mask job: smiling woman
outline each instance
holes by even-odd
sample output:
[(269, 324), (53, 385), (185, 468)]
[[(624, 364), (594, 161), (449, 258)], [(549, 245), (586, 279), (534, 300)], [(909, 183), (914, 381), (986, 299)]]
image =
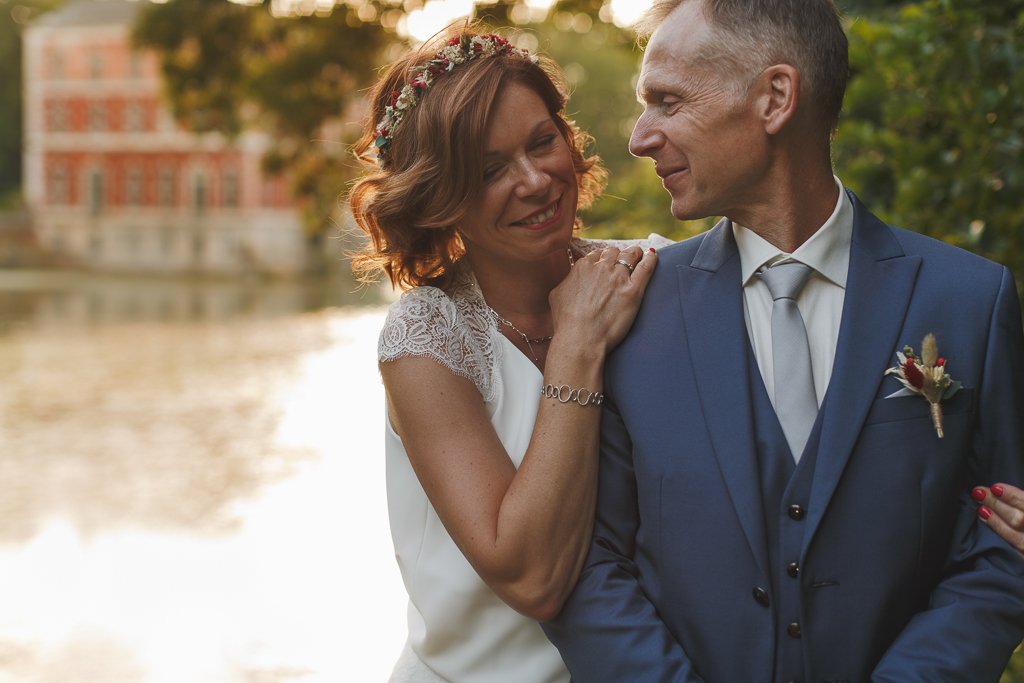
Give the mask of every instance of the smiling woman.
[(379, 341), (378, 356), (387, 397), (386, 459), (390, 526), (399, 564), (410, 598), (408, 643), (391, 681), (519, 683), (568, 681), (568, 673), (535, 620), (553, 617), (575, 584), (592, 526), (596, 484), (597, 442), (604, 357), (628, 330), (656, 261), (654, 251), (627, 244), (600, 244), (576, 238), (578, 208), (589, 203), (600, 189), (605, 174), (597, 159), (582, 153), (589, 138), (564, 116), (565, 88), (557, 66), (517, 48), (499, 36), (469, 29), (447, 33), (392, 65), (374, 91), (369, 122), (356, 152), (375, 167), (354, 187), (349, 200), (356, 220), (372, 243), (356, 264), (365, 275), (381, 272), (406, 291), (391, 308)]

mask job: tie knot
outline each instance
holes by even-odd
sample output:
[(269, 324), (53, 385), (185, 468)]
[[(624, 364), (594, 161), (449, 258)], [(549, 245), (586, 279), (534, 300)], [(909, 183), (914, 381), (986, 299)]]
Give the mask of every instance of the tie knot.
[(758, 272), (760, 276), (767, 286), (774, 301), (785, 299), (796, 299), (813, 270), (810, 266), (797, 262), (792, 262), (779, 263)]

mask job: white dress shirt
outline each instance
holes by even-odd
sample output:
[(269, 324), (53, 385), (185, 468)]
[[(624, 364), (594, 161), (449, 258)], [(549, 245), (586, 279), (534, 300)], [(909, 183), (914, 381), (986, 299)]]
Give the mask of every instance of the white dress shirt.
[(824, 397), (832, 371), (844, 301), (853, 225), (853, 206), (840, 181), (835, 178), (839, 191), (839, 199), (830, 217), (812, 236), (791, 254), (783, 252), (749, 229), (734, 223), (733, 229), (741, 260), (745, 322), (756, 360), (768, 395), (774, 406), (775, 400), (771, 320), (773, 301), (767, 286), (756, 273), (762, 266), (785, 260), (797, 261), (815, 269), (796, 301), (807, 330), (816, 397), (819, 407)]

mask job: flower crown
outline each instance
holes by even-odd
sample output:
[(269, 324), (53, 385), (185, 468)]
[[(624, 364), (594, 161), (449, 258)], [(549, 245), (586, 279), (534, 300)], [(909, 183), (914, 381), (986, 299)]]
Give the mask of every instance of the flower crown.
[(390, 143), (397, 128), (407, 113), (416, 107), (426, 91), (432, 86), (436, 78), (450, 72), (454, 67), (478, 58), (509, 55), (536, 63), (538, 59), (526, 50), (517, 48), (504, 38), (493, 34), (454, 37), (425, 64), (411, 68), (412, 78), (399, 90), (393, 90), (390, 95), (390, 102), (385, 108), (383, 117), (375, 128), (376, 137), (374, 144), (380, 156)]

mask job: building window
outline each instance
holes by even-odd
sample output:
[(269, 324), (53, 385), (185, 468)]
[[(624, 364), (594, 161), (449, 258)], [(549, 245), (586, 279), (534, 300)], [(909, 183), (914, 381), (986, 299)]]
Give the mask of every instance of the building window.
[(130, 168), (126, 176), (125, 201), (128, 206), (138, 206), (142, 204), (143, 182), (143, 178), (141, 170), (137, 168)]
[(106, 107), (104, 102), (91, 102), (88, 109), (89, 127), (90, 131), (105, 131), (107, 128), (107, 114)]
[(60, 51), (55, 50), (50, 53), (48, 62), (50, 79), (60, 80), (64, 78), (65, 67), (64, 56)]
[(165, 226), (160, 229), (160, 246), (162, 255), (167, 256), (173, 253), (175, 246), (175, 235), (172, 228)]
[(51, 103), (49, 110), (50, 118), (49, 129), (54, 132), (60, 132), (67, 131), (69, 127), (68, 122), (68, 107), (66, 102), (62, 100), (56, 100)]
[(137, 101), (132, 101), (127, 104), (125, 118), (125, 128), (129, 131), (139, 131), (143, 130), (144, 124), (144, 111), (141, 103)]
[(193, 208), (197, 214), (203, 214), (206, 208), (208, 199), (207, 194), (207, 183), (205, 174), (201, 172), (195, 175), (193, 186)]
[(90, 54), (89, 64), (90, 74), (91, 78), (97, 80), (103, 77), (104, 66), (103, 53), (98, 49), (94, 49)]
[(230, 208), (237, 208), (239, 205), (239, 183), (238, 174), (235, 169), (228, 169), (224, 172), (223, 181), (223, 206)]
[(141, 78), (142, 76), (142, 55), (138, 52), (132, 52), (130, 56), (130, 77), (134, 79)]
[(88, 172), (88, 178), (87, 182), (88, 188), (88, 195), (89, 211), (91, 215), (95, 216), (100, 214), (103, 209), (103, 203), (104, 183), (102, 171), (94, 169)]
[(165, 207), (171, 207), (175, 205), (176, 185), (176, 180), (174, 170), (169, 168), (165, 168), (160, 171), (158, 188), (159, 202), (160, 206)]
[(50, 203), (56, 205), (66, 205), (69, 200), (67, 169), (61, 164), (51, 168), (49, 176), (49, 181), (50, 189), (49, 191)]

